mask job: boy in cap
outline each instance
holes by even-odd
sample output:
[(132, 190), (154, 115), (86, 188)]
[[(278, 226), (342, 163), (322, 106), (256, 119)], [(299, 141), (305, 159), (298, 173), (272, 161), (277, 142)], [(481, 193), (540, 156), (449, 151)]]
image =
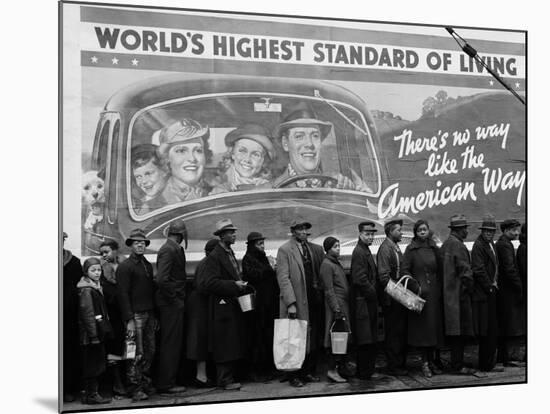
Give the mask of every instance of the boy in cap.
[(373, 242), (376, 230), (374, 221), (364, 221), (358, 224), (359, 238), (357, 244), (352, 253), (351, 262), (351, 277), (352, 283), (351, 290), (355, 308), (355, 339), (357, 346), (357, 372), (359, 379), (369, 380), (375, 372), (376, 349), (378, 325), (377, 268), (369, 247)]
[(499, 319), (499, 340), (497, 360), (507, 366), (514, 366), (521, 365), (516, 361), (510, 361), (509, 349), (511, 345), (519, 342), (519, 338), (526, 333), (526, 324), (524, 311), (522, 303), (524, 292), (523, 284), (520, 277), (512, 241), (518, 239), (521, 225), (519, 221), (514, 219), (507, 219), (502, 222), (500, 226), (502, 234), (495, 245), (496, 252), (498, 259), (499, 289), (497, 295), (497, 299)]
[(158, 379), (157, 387), (159, 392), (171, 394), (181, 393), (185, 391), (185, 387), (175, 385), (179, 365), (182, 357), (184, 340), (184, 316), (186, 269), (186, 259), (184, 250), (181, 244), (185, 239), (187, 245), (187, 231), (184, 221), (179, 219), (172, 222), (166, 230), (167, 234), (167, 240), (158, 251), (157, 260), (157, 278), (158, 289), (156, 293), (157, 304), (160, 316), (160, 341)]
[(142, 229), (134, 229), (124, 243), (133, 251), (128, 258), (119, 265), (116, 271), (117, 291), (122, 317), (125, 322), (128, 335), (136, 337), (136, 358), (127, 362), (127, 376), (129, 391), (134, 401), (146, 400), (153, 391), (150, 371), (155, 351), (155, 337), (156, 319), (154, 315), (154, 300), (155, 286), (153, 278), (153, 268), (150, 262), (144, 257), (145, 249), (150, 243)]
[(468, 234), (466, 217), (462, 215), (456, 215), (451, 217), (449, 228), (451, 229), (450, 235), (441, 247), (440, 252), (443, 265), (443, 292), (445, 332), (451, 345), (451, 367), (454, 373), (466, 375), (474, 374), (475, 370), (464, 365), (464, 349), (466, 337), (472, 337), (474, 333), (473, 326), (471, 295), (473, 287), (473, 275), (470, 262), (470, 256), (464, 242)]
[[(385, 338), (385, 347), (387, 362), (388, 373), (391, 375), (407, 375), (406, 364), (407, 330), (407, 309), (384, 292), (382, 304), (384, 316)], [(379, 249), (377, 255), (378, 279), (381, 290), (384, 290), (390, 279), (396, 282), (399, 280), (402, 263), (402, 253), (398, 245), (402, 238), (402, 229), (403, 221), (399, 219), (390, 219), (384, 225), (384, 229), (386, 236)]]

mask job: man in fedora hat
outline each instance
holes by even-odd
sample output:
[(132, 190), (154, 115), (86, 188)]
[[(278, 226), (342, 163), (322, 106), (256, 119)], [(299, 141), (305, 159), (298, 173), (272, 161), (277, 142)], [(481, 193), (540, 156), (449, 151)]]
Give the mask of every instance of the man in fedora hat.
[(278, 317), (278, 305), (279, 289), (275, 272), (265, 251), (265, 238), (261, 233), (252, 231), (247, 235), (247, 249), (242, 261), (243, 279), (253, 286), (256, 292), (256, 307), (249, 315), (248, 333), (251, 340), (248, 348), (252, 351), (248, 356), (252, 371), (252, 377), (258, 380), (264, 380), (270, 378), (274, 372), (273, 349), (274, 319)]
[(130, 392), (134, 401), (145, 400), (153, 390), (150, 371), (155, 351), (155, 331), (157, 322), (154, 313), (154, 305), (155, 285), (153, 277), (153, 268), (151, 264), (144, 256), (145, 251), (150, 242), (142, 229), (132, 230), (125, 243), (132, 250), (129, 258), (121, 263), (116, 270), (117, 288), (117, 294), (121, 310), (121, 315), (126, 324), (126, 330), (130, 336), (135, 336), (136, 344), (136, 358), (127, 362), (127, 378)]
[(497, 229), (494, 216), (488, 214), (483, 217), (482, 225), (478, 227), (481, 231), (473, 246), (471, 254), (471, 262), (474, 281), (474, 287), (472, 295), (472, 300), (474, 324), (474, 330), (479, 339), (478, 363), (480, 371), (490, 371), (494, 368), (496, 361), (497, 339), (498, 332), (497, 317), (498, 263), (493, 240)]
[(352, 253), (351, 262), (351, 275), (352, 283), (351, 290), (355, 308), (355, 339), (357, 347), (357, 372), (359, 379), (369, 380), (375, 371), (376, 350), (378, 325), (377, 268), (369, 247), (373, 242), (376, 230), (374, 222), (367, 220), (358, 224), (359, 238), (357, 244)]
[[(309, 174), (323, 174), (321, 167), (321, 144), (330, 132), (332, 128), (332, 123), (320, 120), (311, 108), (301, 105), (302, 107), (290, 113), (279, 126), (277, 131), (280, 138), (283, 150), (288, 153), (289, 163), (286, 170), (274, 181), (273, 186), (278, 187), (291, 177)], [(355, 171), (351, 170), (352, 179), (338, 173), (330, 175), (336, 180), (335, 188), (362, 191), (371, 191)], [(316, 188), (333, 186), (331, 181), (324, 182), (319, 178), (307, 178), (293, 182), (290, 186), (302, 188)]]
[(440, 252), (443, 268), (443, 292), (445, 331), (451, 346), (451, 367), (454, 373), (467, 375), (472, 374), (476, 371), (464, 365), (464, 347), (466, 338), (474, 336), (471, 296), (474, 284), (469, 252), (464, 243), (468, 233), (468, 223), (466, 217), (462, 215), (453, 215), (450, 220), (450, 235), (441, 247)]
[(244, 315), (241, 310), (237, 298), (244, 293), (246, 283), (242, 279), (241, 270), (233, 251), (230, 246), (235, 243), (237, 227), (235, 227), (230, 219), (221, 219), (216, 224), (214, 235), (219, 237), (219, 242), (206, 259), (202, 273), (202, 290), (209, 295), (210, 308), (209, 323), (209, 349), (216, 365), (217, 385), (227, 390), (238, 390), (242, 385), (233, 377), (237, 362), (245, 357), (246, 349), (245, 336), (246, 338)]
[(509, 353), (511, 345), (519, 345), (521, 337), (525, 335), (526, 331), (526, 325), (525, 312), (522, 301), (525, 293), (523, 284), (520, 276), (514, 249), (512, 241), (518, 239), (521, 225), (519, 221), (515, 219), (507, 219), (502, 222), (500, 226), (502, 234), (496, 243), (495, 248), (498, 260), (499, 288), (497, 295), (497, 305), (499, 317), (499, 339), (497, 360), (507, 366), (515, 366), (519, 365), (519, 361), (511, 360)]
[(160, 335), (160, 342), (157, 389), (161, 393), (174, 394), (184, 392), (186, 387), (176, 385), (176, 379), (183, 352), (184, 336), (184, 306), (185, 302), (186, 264), (185, 252), (181, 244), (185, 239), (187, 243), (187, 230), (183, 220), (177, 219), (170, 223), (166, 230), (167, 240), (160, 248), (157, 255), (157, 281), (158, 289), (156, 293), (157, 305), (159, 309)]
[[(381, 295), (384, 318), (385, 340), (385, 348), (387, 360), (387, 372), (391, 375), (407, 375), (406, 364), (407, 330), (408, 310), (402, 305), (387, 294), (384, 291)], [(391, 219), (385, 222), (384, 227), (386, 238), (381, 244), (377, 254), (377, 263), (379, 291), (383, 291), (391, 278), (396, 283), (400, 277), (400, 270), (402, 266), (402, 253), (398, 245), (402, 238), (402, 230), (403, 220), (399, 219)]]
[(320, 267), (324, 257), (324, 252), (322, 247), (316, 244), (308, 242), (308, 231), (313, 225), (301, 218), (297, 218), (291, 224), (290, 229), (293, 237), (278, 249), (277, 258), (277, 279), (280, 290), (280, 304), (279, 309), (281, 318), (295, 318), (308, 321), (308, 327), (306, 351), (306, 357), (300, 370), (288, 373), (290, 385), (296, 387), (303, 387), (305, 382), (319, 382), (319, 377), (315, 374), (317, 362), (317, 354), (322, 336), (323, 318), (323, 309), (322, 288), (319, 276)]

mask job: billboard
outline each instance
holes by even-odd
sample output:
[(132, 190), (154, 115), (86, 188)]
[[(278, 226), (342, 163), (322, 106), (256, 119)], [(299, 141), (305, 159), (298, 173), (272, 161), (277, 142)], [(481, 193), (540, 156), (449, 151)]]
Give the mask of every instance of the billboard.
[[(231, 217), (242, 232), (261, 231), (268, 237), (268, 248), (274, 249), (287, 237), (288, 225), (296, 214), (313, 220), (313, 236), (319, 239), (332, 234), (347, 243), (354, 240), (356, 222), (367, 217), (381, 224), (390, 217), (402, 216), (408, 224), (421, 217), (429, 220), (440, 240), (445, 234), (450, 215), (462, 213), (475, 223), (488, 211), (500, 221), (512, 217), (523, 221), (525, 214), (525, 106), (495, 80), (479, 63), (462, 52), (443, 27), (400, 26), (372, 23), (318, 22), (293, 18), (272, 20), (243, 15), (227, 17), (207, 13), (126, 9), (68, 4), (64, 6), (64, 29), (78, 36), (64, 36), (64, 111), (63, 134), (64, 226), (82, 242), (73, 248), (85, 255), (97, 254), (99, 243), (109, 237), (122, 241), (133, 228), (143, 228), (152, 240), (151, 253), (161, 245), (163, 229), (175, 218), (184, 218), (192, 236), (189, 253), (200, 252), (219, 217)], [(461, 31), (476, 46), (482, 59), (521, 95), (525, 89), (525, 33), (479, 31)], [(286, 135), (292, 125), (319, 127), (319, 134), (303, 146), (289, 148)], [(296, 123), (301, 115), (309, 117), (311, 125)]]

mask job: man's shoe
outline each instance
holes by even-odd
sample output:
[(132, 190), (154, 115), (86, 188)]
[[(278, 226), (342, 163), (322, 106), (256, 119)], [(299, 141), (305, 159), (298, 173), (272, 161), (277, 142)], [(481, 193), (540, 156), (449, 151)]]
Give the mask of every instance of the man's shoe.
[(186, 387), (182, 386), (175, 386), (165, 389), (159, 389), (158, 392), (160, 394), (178, 394), (183, 393), (186, 391)]
[(439, 368), (439, 367), (432, 363), (431, 364), (430, 362), (429, 367), (433, 375), (441, 375), (444, 373), (442, 369)]
[(289, 383), (292, 387), (301, 388), (299, 387), (304, 387), (305, 384), (298, 378), (292, 378), (293, 379), (290, 379)]
[(476, 371), (475, 369), (464, 366), (464, 367), (461, 368), (453, 371), (452, 373), (456, 375), (472, 375), (477, 372)]
[(343, 383), (347, 382), (347, 380), (340, 376), (337, 371), (333, 370), (335, 371), (328, 371), (327, 374), (327, 378), (331, 381), (337, 383)]
[(434, 375), (433, 374), (427, 362), (426, 362), (422, 364), (422, 373), (425, 378), (430, 378)]
[(95, 393), (87, 395), (86, 400), (86, 404), (93, 405), (102, 404), (106, 404), (111, 402), (111, 400), (112, 399), (103, 397), (98, 393)]
[(233, 390), (240, 390), (241, 386), (241, 384), (237, 382), (233, 382), (235, 383), (229, 383), (225, 385), (224, 385), (223, 389), (228, 391)]
[(135, 402), (141, 401), (143, 400), (147, 400), (149, 397), (146, 393), (140, 390), (139, 390), (132, 395), (132, 401)]
[(307, 383), (320, 382), (320, 378), (321, 377), (310, 374), (306, 374), (302, 379), (303, 381)]
[(197, 388), (211, 388), (215, 387), (214, 383), (211, 380), (207, 379), (207, 381), (202, 381), (197, 378), (194, 378), (192, 384)]

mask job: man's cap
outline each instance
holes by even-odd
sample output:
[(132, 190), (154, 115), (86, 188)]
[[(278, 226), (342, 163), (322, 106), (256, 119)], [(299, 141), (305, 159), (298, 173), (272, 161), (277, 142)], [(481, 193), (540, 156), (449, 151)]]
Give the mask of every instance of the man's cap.
[(309, 229), (313, 226), (309, 222), (302, 218), (295, 218), (290, 225), (290, 229), (293, 230), (298, 227), (305, 227), (305, 229)]
[(459, 215), (453, 215), (450, 219), (450, 223), (449, 228), (457, 228), (468, 227), (469, 225), (465, 216), (461, 214), (457, 214)]
[(262, 146), (271, 160), (273, 160), (275, 155), (275, 150), (270, 136), (267, 130), (262, 126), (255, 124), (247, 124), (243, 126), (235, 129), (228, 133), (225, 138), (225, 145), (228, 147), (232, 146), (237, 141), (244, 138), (252, 140), (256, 142)]
[(490, 214), (485, 214), (487, 215), (484, 215), (482, 223), (479, 229), (484, 230), (496, 230), (497, 228), (496, 221), (494, 216)]
[(363, 231), (365, 230), (371, 232), (375, 232), (379, 231), (375, 228), (376, 225), (377, 224), (372, 221), (368, 220), (362, 222), (358, 224), (359, 231)]
[(145, 241), (145, 245), (149, 247), (150, 241), (146, 236), (145, 233), (142, 229), (133, 229), (130, 234), (126, 240), (125, 243), (127, 246), (131, 246), (134, 241)]
[(229, 230), (238, 230), (238, 228), (234, 226), (231, 220), (231, 219), (224, 218), (224, 219), (219, 220), (216, 224), (216, 229), (214, 233), (212, 233), (216, 236), (218, 236), (223, 232)]
[(503, 232), (509, 229), (510, 228), (512, 228), (521, 226), (521, 224), (518, 220), (514, 219), (505, 219), (500, 225), (501, 231)]
[(332, 123), (318, 119), (317, 115), (310, 108), (302, 108), (304, 109), (299, 109), (292, 112), (284, 118), (283, 122), (277, 128), (276, 134), (279, 138), (288, 129), (296, 127), (310, 127), (314, 126), (318, 127), (321, 133), (321, 139), (324, 139), (329, 133), (332, 127)]

